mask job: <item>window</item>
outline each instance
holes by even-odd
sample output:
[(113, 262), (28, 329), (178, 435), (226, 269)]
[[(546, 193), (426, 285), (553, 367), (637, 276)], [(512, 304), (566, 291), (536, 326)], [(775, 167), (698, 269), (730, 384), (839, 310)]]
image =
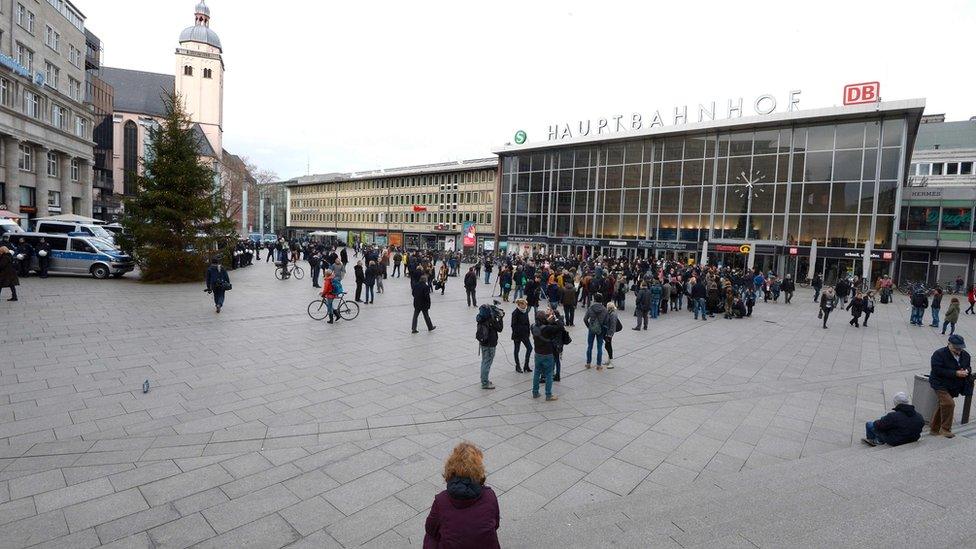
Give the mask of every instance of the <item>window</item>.
[(18, 165), (19, 169), (27, 172), (33, 171), (33, 150), (31, 146), (26, 144), (19, 144), (19, 150)]
[(35, 92), (25, 91), (23, 95), (23, 107), (24, 113), (33, 118), (40, 118), (40, 104), (39, 97)]
[(66, 116), (67, 112), (65, 108), (57, 104), (53, 104), (52, 107), (51, 121), (52, 125), (60, 129), (64, 129), (66, 122)]
[(76, 120), (75, 129), (75, 134), (80, 137), (87, 138), (88, 134), (88, 121), (80, 117), (76, 117), (75, 122)]
[(189, 65), (185, 65), (183, 71), (184, 69), (184, 75), (187, 76), (192, 76), (193, 74), (193, 67)]
[(72, 238), (70, 243), (71, 251), (87, 253), (96, 253), (95, 249), (84, 240), (77, 238)]
[(958, 163), (947, 163), (946, 166), (946, 172), (945, 170), (946, 175), (957, 175), (958, 173)]
[(81, 64), (81, 51), (73, 45), (69, 45), (69, 62), (73, 65), (80, 68)]
[(80, 171), (80, 161), (76, 158), (72, 158), (70, 164), (70, 176), (72, 181), (75, 182), (79, 181)]
[(58, 177), (59, 172), (58, 167), (58, 158), (57, 153), (51, 152), (47, 152), (47, 175), (51, 177)]
[(48, 207), (60, 208), (61, 204), (61, 193), (58, 191), (48, 191)]
[(208, 79), (212, 78), (212, 69), (208, 68), (204, 68), (206, 69), (203, 69), (203, 77)]
[(73, 78), (69, 77), (68, 94), (73, 100), (80, 102), (82, 101), (81, 87), (81, 83)]
[(20, 203), (21, 207), (25, 206), (32, 207), (36, 207), (36, 190), (32, 187), (20, 186)]
[(17, 13), (17, 24), (28, 31), (29, 33), (34, 34), (35, 14), (29, 10), (22, 4), (18, 4)]
[(943, 173), (943, 164), (941, 163), (935, 163), (931, 165), (931, 175), (942, 175)]
[(45, 44), (52, 49), (57, 52), (59, 52), (60, 44), (60, 33), (50, 25), (46, 26), (45, 40)]
[(45, 80), (47, 85), (55, 89), (59, 89), (60, 69), (53, 64), (49, 62), (45, 62)]
[(973, 173), (973, 168), (974, 162), (960, 162), (960, 174), (968, 175)]
[(11, 83), (6, 79), (0, 78), (0, 104), (5, 106), (10, 104)]
[(131, 119), (124, 124), (123, 133), (123, 178), (124, 194), (128, 196), (135, 194), (136, 188), (136, 181), (138, 165), (138, 129), (135, 123)]
[(34, 52), (22, 44), (18, 43), (17, 46), (17, 62), (24, 67), (30, 72), (33, 72), (33, 62)]

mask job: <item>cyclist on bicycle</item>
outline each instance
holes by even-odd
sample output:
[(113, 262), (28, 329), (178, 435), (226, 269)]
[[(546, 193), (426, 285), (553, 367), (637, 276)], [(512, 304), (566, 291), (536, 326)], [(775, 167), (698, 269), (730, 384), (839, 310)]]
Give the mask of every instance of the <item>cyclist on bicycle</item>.
[(337, 320), (341, 318), (338, 314), (334, 313), (333, 304), (335, 298), (344, 293), (341, 281), (335, 278), (333, 271), (330, 269), (325, 271), (325, 277), (323, 283), (323, 289), (321, 295), (326, 301), (329, 316), (328, 323), (333, 323), (333, 319)]

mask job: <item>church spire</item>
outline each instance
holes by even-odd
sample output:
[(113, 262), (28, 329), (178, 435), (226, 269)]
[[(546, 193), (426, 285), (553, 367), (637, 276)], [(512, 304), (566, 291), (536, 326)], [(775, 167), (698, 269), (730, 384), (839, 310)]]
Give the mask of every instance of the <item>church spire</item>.
[(208, 6), (206, 5), (205, 0), (201, 0), (197, 5), (195, 11), (195, 24), (198, 26), (204, 26), (209, 27), (210, 11)]

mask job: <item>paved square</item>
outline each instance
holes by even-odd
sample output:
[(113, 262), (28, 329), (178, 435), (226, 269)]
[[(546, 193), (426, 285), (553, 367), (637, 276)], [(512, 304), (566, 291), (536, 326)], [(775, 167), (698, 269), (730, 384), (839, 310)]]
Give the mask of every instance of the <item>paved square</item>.
[[(867, 328), (848, 327), (846, 312), (836, 311), (827, 331), (820, 328), (810, 290), (800, 290), (793, 304), (759, 304), (752, 319), (695, 321), (686, 312), (664, 314), (645, 332), (632, 332), (632, 297), (615, 340), (614, 371), (584, 370), (585, 326), (570, 329), (574, 342), (566, 348), (558, 403), (530, 399), (530, 375), (515, 373), (507, 324), (490, 377), (498, 389), (481, 390), (472, 309), (466, 308), (460, 279), (451, 279), (445, 296), (433, 295), (434, 332), (410, 333), (411, 300), (406, 279), (387, 279), (384, 292), (353, 321), (329, 325), (309, 319), (304, 309), (315, 296), (309, 280), (278, 281), (264, 261), (231, 274), (234, 287), (220, 316), (200, 284), (167, 286), (66, 277), (22, 279), (19, 303), (0, 301), (0, 545), (183, 547), (201, 543), (205, 546), (420, 546), (429, 502), (444, 485), (439, 475), (445, 457), (458, 440), (468, 439), (485, 448), (489, 482), (500, 496), (503, 530), (541, 509), (561, 510), (748, 470), (848, 447), (861, 436), (864, 421), (880, 416), (895, 391), (909, 389), (912, 374), (928, 370), (928, 355), (945, 341), (935, 329), (908, 326), (905, 298), (878, 307)], [(957, 331), (968, 338), (973, 330), (964, 316)], [(491, 286), (479, 284), (479, 299), (487, 300)], [(153, 389), (146, 395), (140, 389), (147, 378)]]

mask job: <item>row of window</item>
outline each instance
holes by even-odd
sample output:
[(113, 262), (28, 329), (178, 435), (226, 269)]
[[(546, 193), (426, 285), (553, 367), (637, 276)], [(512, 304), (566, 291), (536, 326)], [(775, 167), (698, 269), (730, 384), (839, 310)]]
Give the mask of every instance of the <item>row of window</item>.
[[(184, 65), (184, 75), (187, 76), (192, 77), (194, 72), (194, 68), (190, 65)], [(210, 79), (212, 78), (212, 69), (208, 68), (204, 68), (202, 72), (203, 72), (203, 78)]]
[[(390, 206), (437, 205), (441, 207), (453, 203), (455, 210), (458, 204), (466, 205), (471, 204), (491, 204), (493, 199), (493, 193), (488, 191), (467, 192), (440, 194), (432, 193), (412, 195), (373, 196), (338, 198), (338, 207), (358, 207), (369, 206), (378, 207), (390, 205)], [(313, 207), (336, 207), (336, 198), (325, 197), (321, 198), (292, 199), (292, 208)]]
[(961, 162), (926, 162), (912, 163), (910, 174), (917, 176), (946, 175), (968, 175), (973, 174), (974, 165), (974, 161), (965, 161)]
[[(452, 224), (470, 222), (482, 225), (490, 225), (492, 221), (492, 212), (457, 212), (453, 213), (433, 212), (393, 212), (387, 215), (380, 213), (345, 213), (339, 212), (338, 223), (342, 224), (346, 223), (401, 224), (435, 224), (439, 223)], [(336, 223), (336, 215), (332, 213), (291, 213), (291, 223), (303, 222)]]
[[(65, 131), (73, 131), (74, 135), (88, 140), (90, 132), (90, 122), (85, 118), (75, 115), (73, 128), (69, 127), (71, 118), (70, 111), (64, 106), (37, 93), (30, 90), (24, 89), (21, 95), (21, 108), (23, 113), (29, 117), (37, 120), (46, 121), (56, 128)], [(16, 105), (17, 90), (14, 82), (4, 78), (0, 78), (0, 105), (11, 107)], [(50, 105), (46, 117), (44, 108), (46, 104)]]
[(973, 216), (973, 208), (969, 207), (912, 206), (901, 206), (900, 230), (919, 231), (968, 231), (975, 230), (972, 226)]
[(377, 190), (391, 188), (412, 188), (433, 185), (440, 186), (441, 191), (457, 190), (458, 183), (480, 183), (493, 182), (497, 179), (495, 170), (480, 170), (457, 173), (422, 175), (347, 182), (299, 186), (291, 189), (292, 194), (336, 193), (336, 185), (340, 186), (339, 191)]
[[(35, 172), (35, 152), (34, 147), (28, 144), (21, 143), (19, 146), (18, 157), (18, 167), (21, 171), (30, 172)], [(60, 177), (59, 158), (58, 152), (49, 151), (46, 156), (46, 172), (49, 177)], [(72, 181), (79, 182), (80, 174), (80, 161), (76, 158), (72, 158), (70, 162), (70, 177)]]
[[(45, 85), (59, 92), (64, 93), (74, 100), (79, 102), (83, 101), (81, 82), (73, 77), (68, 76), (67, 87), (66, 91), (61, 89), (61, 72), (59, 67), (50, 61), (45, 60), (44, 71)], [(16, 46), (16, 53), (17, 61), (26, 68), (33, 74), (34, 70), (34, 52), (22, 44), (18, 42)], [(72, 55), (73, 58), (77, 53), (78, 60), (71, 63), (73, 64), (80, 63), (80, 52), (71, 45)]]

